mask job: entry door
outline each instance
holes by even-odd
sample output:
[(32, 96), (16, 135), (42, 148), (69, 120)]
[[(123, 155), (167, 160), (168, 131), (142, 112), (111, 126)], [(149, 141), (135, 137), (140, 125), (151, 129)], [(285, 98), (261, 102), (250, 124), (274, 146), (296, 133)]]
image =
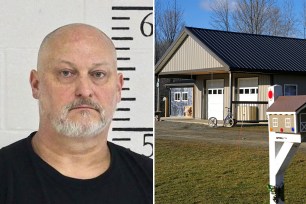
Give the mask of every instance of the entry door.
[(223, 109), (224, 87), (224, 81), (223, 79), (219, 79), (217, 80), (207, 80), (206, 84), (208, 97), (208, 118), (212, 117), (216, 117), (219, 120), (223, 120), (223, 113), (224, 107)]

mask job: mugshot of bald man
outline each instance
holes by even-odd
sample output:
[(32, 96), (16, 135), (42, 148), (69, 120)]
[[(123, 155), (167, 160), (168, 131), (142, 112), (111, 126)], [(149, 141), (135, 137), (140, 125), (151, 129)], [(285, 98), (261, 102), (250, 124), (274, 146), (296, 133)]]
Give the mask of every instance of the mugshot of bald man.
[(107, 141), (110, 126), (117, 104), (121, 99), (121, 91), (123, 84), (123, 75), (117, 72), (116, 52), (113, 43), (107, 35), (97, 28), (86, 24), (70, 24), (61, 27), (48, 34), (41, 43), (37, 61), (37, 69), (30, 71), (30, 82), (33, 98), (37, 99), (39, 108), (39, 123), (38, 130), (27, 137), (0, 150), (0, 204), (47, 203), (53, 204), (70, 203), (84, 203), (88, 204), (103, 203), (153, 203), (153, 160)]

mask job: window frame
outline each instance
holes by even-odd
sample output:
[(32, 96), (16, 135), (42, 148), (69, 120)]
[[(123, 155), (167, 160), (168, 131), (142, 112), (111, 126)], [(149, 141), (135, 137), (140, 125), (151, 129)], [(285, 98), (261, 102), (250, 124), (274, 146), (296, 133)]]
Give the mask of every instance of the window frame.
[[(294, 96), (298, 95), (298, 85), (296, 84), (284, 84), (284, 96)], [(286, 94), (287, 92), (286, 93), (286, 88), (291, 87), (292, 87), (295, 86), (295, 95), (288, 94), (290, 95)]]
[(291, 118), (285, 118), (285, 128), (291, 128), (292, 127), (291, 122)]
[[(181, 92), (174, 92), (174, 101), (176, 102), (180, 102), (181, 100)], [(177, 98), (178, 98), (178, 99), (177, 100)]]
[(278, 127), (278, 118), (272, 118), (272, 127)]
[[(188, 92), (181, 92), (181, 101), (188, 101)], [(184, 95), (186, 95), (186, 99), (184, 99)]]

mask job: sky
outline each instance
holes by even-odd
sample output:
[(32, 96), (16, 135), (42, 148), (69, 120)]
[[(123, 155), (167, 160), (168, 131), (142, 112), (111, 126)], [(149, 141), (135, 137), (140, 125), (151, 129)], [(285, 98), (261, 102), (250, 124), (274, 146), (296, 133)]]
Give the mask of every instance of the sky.
[[(210, 8), (210, 4), (214, 2), (216, 0), (176, 0), (179, 7), (183, 10), (184, 14), (184, 19), (186, 27), (187, 26), (203, 28), (214, 29), (211, 25), (210, 23), (211, 21), (211, 17), (212, 13)], [(305, 0), (292, 0), (294, 5), (294, 12), (300, 16), (300, 18), (302, 14), (303, 2)], [(303, 37), (302, 31), (302, 27), (299, 27), (300, 32), (297, 37)], [(170, 1), (166, 0), (158, 0), (163, 4)], [(276, 0), (276, 4), (280, 4), (284, 1), (282, 0)], [(228, 0), (233, 4), (234, 0)]]

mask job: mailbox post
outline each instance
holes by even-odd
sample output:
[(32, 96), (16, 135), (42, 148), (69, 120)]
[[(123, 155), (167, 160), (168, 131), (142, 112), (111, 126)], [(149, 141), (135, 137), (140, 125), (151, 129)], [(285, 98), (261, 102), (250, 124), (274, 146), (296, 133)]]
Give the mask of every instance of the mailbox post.
[(302, 142), (305, 141), (306, 136), (306, 95), (292, 96), (280, 96), (281, 91), (281, 87), (277, 86), (269, 87), (268, 94), (269, 100), (274, 101), (270, 104), (269, 102), (269, 108), (267, 109), (269, 134), (269, 173), (270, 179), (269, 183), (270, 197), (270, 203), (272, 204), (276, 203), (281, 204), (285, 203), (284, 188), (284, 174), (292, 159)]

